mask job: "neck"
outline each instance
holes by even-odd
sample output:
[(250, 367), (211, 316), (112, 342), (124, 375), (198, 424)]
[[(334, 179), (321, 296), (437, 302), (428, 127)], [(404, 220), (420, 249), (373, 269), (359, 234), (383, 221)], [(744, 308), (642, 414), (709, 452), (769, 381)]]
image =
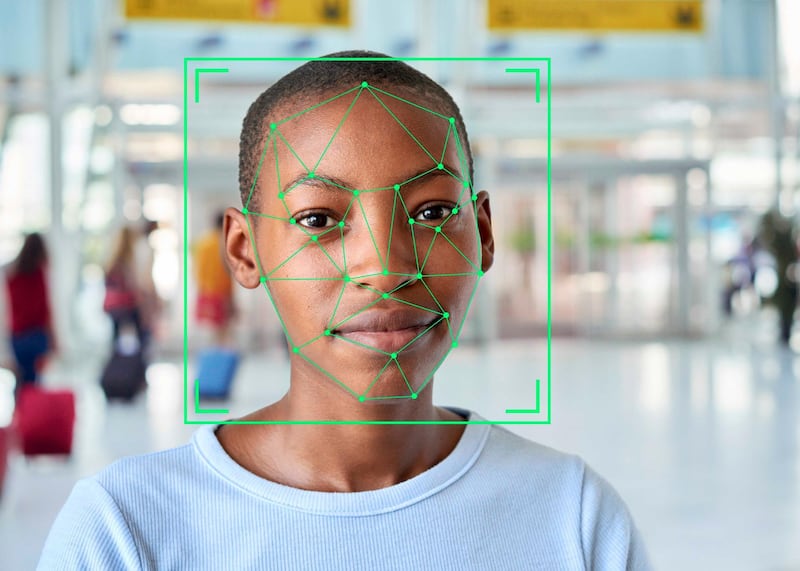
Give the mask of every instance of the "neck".
[[(279, 420), (302, 421), (354, 421), (362, 424), (304, 424), (228, 425), (218, 433), (221, 444), (232, 457), (245, 468), (267, 479), (297, 488), (330, 492), (353, 492), (379, 489), (393, 485), (414, 477), (443, 460), (455, 447), (465, 427), (452, 421), (464, 421), (461, 417), (449, 411), (432, 406), (431, 388), (422, 392), (416, 400), (400, 401), (386, 401), (382, 404), (362, 403), (343, 393), (324, 398), (312, 392), (295, 389), (291, 389), (280, 401), (248, 416), (247, 420), (272, 421)], [(444, 424), (363, 424), (377, 421), (436, 421)]]

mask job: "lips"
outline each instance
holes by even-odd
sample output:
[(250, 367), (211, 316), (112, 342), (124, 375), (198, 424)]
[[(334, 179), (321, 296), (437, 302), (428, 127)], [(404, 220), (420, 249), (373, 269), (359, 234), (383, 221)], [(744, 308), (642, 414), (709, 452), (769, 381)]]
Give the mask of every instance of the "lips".
[(356, 343), (374, 348), (384, 352), (391, 353), (401, 350), (440, 318), (427, 312), (402, 310), (388, 311), (382, 311), (374, 310), (361, 313), (347, 319), (334, 329), (332, 333)]

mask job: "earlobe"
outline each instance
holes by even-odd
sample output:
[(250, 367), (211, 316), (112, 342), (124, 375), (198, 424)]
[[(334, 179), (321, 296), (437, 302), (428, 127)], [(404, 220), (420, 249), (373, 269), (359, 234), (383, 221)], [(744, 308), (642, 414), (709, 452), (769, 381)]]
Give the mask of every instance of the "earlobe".
[(247, 289), (254, 289), (260, 285), (260, 276), (259, 265), (256, 259), (256, 254), (253, 248), (248, 223), (243, 214), (237, 209), (230, 207), (225, 210), (223, 229), (224, 243), (224, 254), (232, 275), (237, 282)]
[(477, 226), (480, 237), (481, 251), (481, 269), (485, 272), (492, 266), (494, 257), (494, 242), (491, 219), (491, 210), (488, 192), (484, 190), (479, 192), (476, 204)]

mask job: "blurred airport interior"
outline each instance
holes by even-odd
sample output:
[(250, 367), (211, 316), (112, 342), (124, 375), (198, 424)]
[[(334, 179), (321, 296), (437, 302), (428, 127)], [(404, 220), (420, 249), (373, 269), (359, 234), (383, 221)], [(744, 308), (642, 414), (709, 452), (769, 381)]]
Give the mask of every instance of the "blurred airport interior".
[[(306, 59), (346, 49), (370, 49), (401, 58), (428, 58), (409, 62), (443, 84), (461, 107), (475, 157), (475, 185), (490, 190), (497, 252), (495, 265), (482, 282), (463, 332), (464, 342), (437, 375), (436, 402), (475, 409), (487, 418), (508, 419), (504, 411), (534, 395), (534, 378), (542, 379), (535, 418), (551, 423), (511, 426), (515, 432), (583, 457), (612, 483), (629, 505), (657, 569), (800, 569), (800, 325), (792, 328), (797, 301), (800, 188), (800, 13), (799, 0), (540, 0), (334, 0), (212, 0), (185, 4), (159, 0), (34, 0), (0, 2), (0, 267), (14, 262), (28, 232), (42, 233), (49, 253), (50, 304), (57, 347), (42, 371), (44, 386), (71, 388), (77, 397), (74, 445), (70, 458), (25, 458), (11, 446), (0, 501), (0, 545), (9, 569), (33, 569), (49, 527), (75, 482), (122, 456), (186, 443), (196, 426), (184, 424), (184, 350), (192, 370), (197, 349), (213, 342), (221, 332), (196, 321), (195, 247), (222, 207), (238, 207), (238, 135), (249, 103), (274, 81)], [(109, 262), (127, 225), (151, 260), (142, 266), (152, 285), (151, 310), (141, 316), (149, 330), (146, 390), (129, 403), (106, 402), (99, 381), (112, 345), (113, 321), (104, 309)], [(225, 336), (242, 353), (232, 393), (214, 420), (245, 413), (281, 396), (288, 364), (281, 325), (263, 291), (233, 290), (236, 316)], [(10, 426), (16, 400), (8, 298), (0, 298), (0, 427)], [(0, 472), (9, 446), (0, 430)], [(123, 318), (118, 336), (130, 341), (130, 330)]]

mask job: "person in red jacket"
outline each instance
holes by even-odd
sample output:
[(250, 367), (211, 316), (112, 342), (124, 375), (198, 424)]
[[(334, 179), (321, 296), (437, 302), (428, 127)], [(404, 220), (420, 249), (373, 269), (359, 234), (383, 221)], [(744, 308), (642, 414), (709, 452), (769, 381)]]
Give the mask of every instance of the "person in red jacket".
[(47, 250), (43, 237), (38, 233), (31, 233), (25, 237), (22, 247), (17, 257), (7, 268), (5, 281), (9, 313), (9, 324), (11, 343), (18, 375), (18, 385), (37, 382), (43, 359), (56, 346), (49, 297), (47, 274), (48, 257)]

